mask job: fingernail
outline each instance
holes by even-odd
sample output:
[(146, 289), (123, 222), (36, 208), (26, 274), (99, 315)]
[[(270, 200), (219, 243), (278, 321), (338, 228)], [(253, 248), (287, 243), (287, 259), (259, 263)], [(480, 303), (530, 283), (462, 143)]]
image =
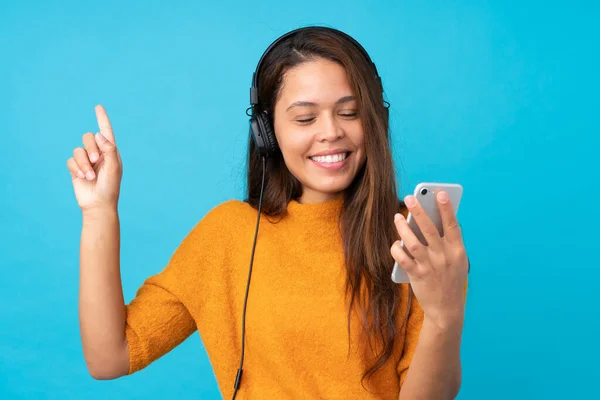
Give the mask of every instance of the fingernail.
[(96, 136), (100, 142), (102, 142), (106, 141), (106, 138), (99, 132), (95, 134), (97, 135)]
[(99, 157), (99, 154), (97, 152), (93, 152), (90, 157), (90, 161), (93, 162), (97, 161)]
[(84, 177), (85, 179), (85, 174), (82, 172), (84, 171), (78, 170), (77, 173), (78, 176), (83, 179)]
[(406, 205), (410, 208), (416, 205), (416, 199), (411, 195), (407, 195), (404, 200)]
[(89, 181), (90, 180), (94, 179), (94, 175), (93, 171), (89, 171), (86, 173), (86, 177)]
[(394, 219), (395, 223), (396, 222), (400, 220), (404, 218), (403, 217), (400, 213), (396, 213)]
[(441, 190), (438, 194), (438, 200), (442, 203), (447, 203), (448, 201), (448, 196), (446, 192), (442, 191)]

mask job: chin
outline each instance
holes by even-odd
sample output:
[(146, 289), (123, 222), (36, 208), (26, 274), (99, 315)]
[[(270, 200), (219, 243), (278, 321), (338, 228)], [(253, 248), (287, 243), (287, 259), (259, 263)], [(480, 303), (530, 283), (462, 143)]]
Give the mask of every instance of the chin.
[(346, 190), (350, 185), (352, 181), (351, 179), (344, 179), (342, 180), (335, 180), (334, 182), (328, 181), (309, 182), (308, 187), (314, 191), (330, 195), (335, 195)]
[(357, 165), (352, 152), (351, 155), (344, 165), (334, 168), (324, 168), (315, 164), (308, 158), (297, 175), (290, 170), (298, 179), (303, 186), (313, 192), (319, 193), (328, 196), (334, 196), (346, 190), (352, 183), (356, 177), (359, 169), (359, 165)]

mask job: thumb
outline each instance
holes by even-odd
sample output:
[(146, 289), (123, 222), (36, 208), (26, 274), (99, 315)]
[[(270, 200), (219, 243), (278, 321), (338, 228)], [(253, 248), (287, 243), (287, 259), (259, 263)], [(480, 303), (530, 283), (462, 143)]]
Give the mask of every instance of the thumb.
[(105, 137), (101, 132), (95, 133), (95, 140), (100, 150), (103, 154), (106, 159), (113, 161), (117, 161), (118, 160), (116, 148), (116, 145)]

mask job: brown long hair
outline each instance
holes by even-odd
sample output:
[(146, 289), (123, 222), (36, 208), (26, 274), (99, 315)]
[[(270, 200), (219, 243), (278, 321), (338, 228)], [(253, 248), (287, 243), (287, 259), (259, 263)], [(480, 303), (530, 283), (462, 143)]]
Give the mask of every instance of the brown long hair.
[[(379, 83), (372, 66), (359, 49), (343, 35), (329, 28), (317, 27), (307, 27), (281, 42), (265, 57), (258, 75), (258, 90), (259, 104), (252, 109), (254, 113), (267, 112), (271, 117), (282, 86), (284, 73), (292, 67), (317, 58), (327, 59), (338, 63), (345, 68), (353, 93), (357, 99), (365, 140), (366, 162), (351, 184), (344, 192), (344, 200), (339, 220), (347, 271), (346, 290), (350, 298), (348, 314), (348, 333), (350, 329), (351, 314), (354, 306), (358, 306), (362, 327), (376, 360), (364, 373), (362, 378), (370, 377), (387, 362), (393, 353), (396, 331), (397, 313), (400, 298), (398, 287), (390, 278), (393, 262), (389, 249), (391, 245), (398, 237), (393, 221), (393, 215), (405, 206), (398, 198), (391, 152), (387, 112)], [(303, 187), (286, 166), (280, 151), (267, 160), (262, 209), (263, 213), (270, 216), (280, 216), (285, 212), (288, 202), (301, 196)], [(258, 208), (262, 176), (262, 165), (253, 140), (250, 138), (248, 155), (247, 202), (254, 207)]]

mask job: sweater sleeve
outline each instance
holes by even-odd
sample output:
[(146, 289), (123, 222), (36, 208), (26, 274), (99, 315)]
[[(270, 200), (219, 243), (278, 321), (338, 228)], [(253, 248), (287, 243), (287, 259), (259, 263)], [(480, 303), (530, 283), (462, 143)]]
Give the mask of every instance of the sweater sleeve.
[(145, 281), (130, 304), (126, 306), (126, 338), (128, 343), (130, 368), (128, 374), (131, 374), (146, 367), (152, 362), (167, 353), (182, 342), (196, 330), (195, 323), (185, 306), (179, 299), (162, 281), (163, 277), (159, 274)]
[[(412, 295), (411, 307), (407, 324), (404, 348), (402, 355), (397, 365), (397, 370), (400, 382), (399, 385), (402, 386), (404, 382), (410, 366), (418, 341), (424, 317), (424, 313), (415, 296)], [(464, 297), (466, 302), (467, 289), (468, 279), (464, 286)]]
[(205, 269), (206, 257), (210, 257), (223, 243), (219, 238), (223, 238), (221, 213), (218, 207), (209, 212), (187, 235), (176, 249), (166, 266), (161, 272), (146, 279), (131, 302), (126, 307), (126, 339), (128, 344), (130, 366), (128, 374), (141, 370), (176, 347), (197, 330), (197, 325), (188, 308), (189, 304), (193, 302), (194, 306), (202, 307), (205, 298), (197, 294), (208, 295), (201, 285), (203, 280), (200, 274)]
[(188, 235), (177, 249), (162, 272), (146, 279), (129, 305), (126, 305), (126, 337), (129, 349), (130, 374), (142, 369), (177, 346), (193, 333), (196, 329), (195, 323), (186, 307), (177, 293), (177, 279), (181, 274), (179, 270), (183, 263), (190, 261), (186, 250), (190, 236)]

